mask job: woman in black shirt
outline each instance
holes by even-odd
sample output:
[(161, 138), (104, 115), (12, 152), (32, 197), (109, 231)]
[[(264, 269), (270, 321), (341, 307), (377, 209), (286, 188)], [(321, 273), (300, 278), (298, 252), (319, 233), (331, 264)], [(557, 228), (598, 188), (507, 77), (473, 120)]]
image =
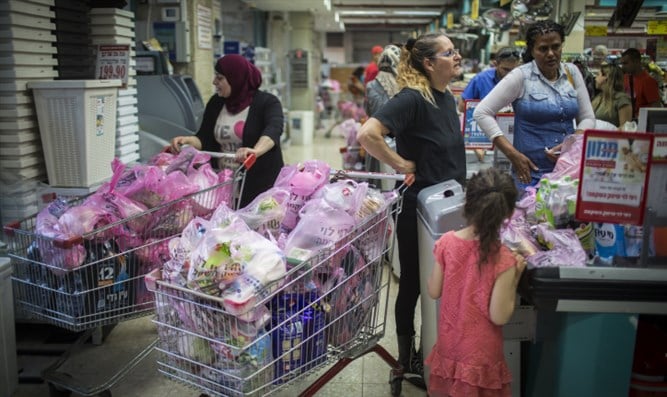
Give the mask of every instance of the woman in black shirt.
[[(403, 366), (406, 379), (424, 388), (423, 378), (423, 359), (414, 349), (413, 339), (415, 334), (414, 320), (415, 308), (420, 292), (419, 271), (419, 255), (417, 231), (417, 194), (425, 187), (452, 179), (464, 184), (466, 176), (465, 148), (455, 100), (448, 88), (449, 81), (462, 74), (461, 57), (450, 39), (442, 33), (428, 33), (408, 42), (402, 49), (397, 79), (401, 91), (392, 98), (363, 125), (357, 139), (369, 154), (392, 167), (399, 173), (414, 174), (414, 181), (404, 194), (402, 212), (398, 215), (397, 236), (401, 274), (395, 308), (396, 330), (399, 352), (398, 362)], [(390, 133), (396, 137), (396, 151), (391, 150), (384, 140), (384, 136)]]

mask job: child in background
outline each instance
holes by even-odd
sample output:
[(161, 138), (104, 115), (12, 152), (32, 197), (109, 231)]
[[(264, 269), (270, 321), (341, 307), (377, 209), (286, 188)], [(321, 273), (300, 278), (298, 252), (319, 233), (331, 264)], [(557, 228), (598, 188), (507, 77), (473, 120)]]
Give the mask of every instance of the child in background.
[(524, 258), (512, 252), (500, 242), (499, 234), (502, 223), (513, 213), (518, 193), (511, 176), (493, 168), (489, 168), (474, 175), (467, 184), (463, 214), (468, 224), (466, 228), (445, 233), (435, 244), (434, 253), (436, 260), (428, 285), (429, 296), (434, 299), (441, 298), (438, 335), (436, 342), (425, 363), (430, 369), (428, 392), (430, 397), (472, 397), (511, 396), (510, 384), (512, 377), (503, 355), (502, 325), (510, 319), (515, 307), (516, 289), (521, 275), (526, 265)]

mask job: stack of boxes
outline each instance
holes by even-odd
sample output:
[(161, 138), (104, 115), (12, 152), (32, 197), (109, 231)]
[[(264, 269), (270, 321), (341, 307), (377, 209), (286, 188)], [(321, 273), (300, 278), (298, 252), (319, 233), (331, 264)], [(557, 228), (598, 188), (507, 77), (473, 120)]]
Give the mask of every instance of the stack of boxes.
[(126, 86), (118, 90), (117, 103), (116, 132), (116, 145), (115, 154), (125, 165), (139, 160), (139, 132), (137, 100), (135, 46), (134, 13), (114, 8), (94, 8), (90, 11), (92, 42), (93, 46), (114, 44), (121, 45), (128, 45), (130, 49), (130, 61)]
[(46, 171), (33, 97), (27, 86), (28, 81), (52, 80), (58, 77), (56, 54), (56, 36), (54, 32), (55, 26), (52, 21), (55, 17), (54, 0), (35, 0), (31, 1), (3, 0), (0, 4), (0, 220), (3, 224), (32, 215), (38, 208), (37, 198), (35, 193), (39, 182), (46, 179)]

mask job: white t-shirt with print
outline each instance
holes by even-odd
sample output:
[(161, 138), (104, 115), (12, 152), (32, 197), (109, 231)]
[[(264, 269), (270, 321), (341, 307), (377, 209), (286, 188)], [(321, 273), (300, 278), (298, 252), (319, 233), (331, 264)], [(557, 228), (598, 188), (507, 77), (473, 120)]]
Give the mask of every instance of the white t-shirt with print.
[[(235, 153), (241, 147), (243, 134), (243, 129), (248, 113), (249, 107), (236, 114), (230, 114), (225, 106), (223, 107), (217, 118), (214, 131), (216, 140), (220, 145), (220, 149), (222, 153)], [(220, 169), (226, 168), (235, 169), (240, 165), (232, 158), (220, 158), (219, 163)]]

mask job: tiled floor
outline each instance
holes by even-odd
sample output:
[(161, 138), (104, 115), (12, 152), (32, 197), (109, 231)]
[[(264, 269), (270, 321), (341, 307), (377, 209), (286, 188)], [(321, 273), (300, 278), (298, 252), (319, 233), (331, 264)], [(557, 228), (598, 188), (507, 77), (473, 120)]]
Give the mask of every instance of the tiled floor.
[[(83, 389), (106, 383), (110, 378), (103, 373), (113, 374), (121, 368), (155, 337), (155, 328), (150, 316), (122, 323), (112, 330), (102, 345), (87, 349), (88, 356), (74, 357), (69, 361), (77, 363), (69, 366), (67, 370), (80, 380), (90, 377)], [(390, 367), (375, 354), (371, 353), (352, 362), (315, 395), (319, 396), (358, 397), (391, 396), (388, 382)], [(198, 391), (170, 380), (157, 372), (156, 358), (157, 354), (153, 352), (124, 377), (109, 389), (114, 396), (131, 397), (195, 397), (199, 395)], [(315, 135), (313, 144), (308, 146), (287, 145), (284, 149), (286, 163), (293, 163), (309, 159), (318, 159), (326, 161), (334, 168), (340, 168), (343, 162), (338, 149), (345, 144), (341, 136), (325, 137), (321, 129)], [(389, 293), (385, 335), (379, 343), (395, 357), (397, 352), (394, 330), (394, 318), (393, 307), (397, 286), (396, 279), (388, 268), (384, 273), (389, 279)], [(22, 383), (13, 397), (49, 397), (48, 387), (44, 384), (31, 385)], [(281, 397), (296, 396), (322, 373), (318, 372), (276, 394)], [(404, 381), (402, 395), (408, 397), (419, 397), (426, 396), (425, 392)], [(22, 359), (18, 365), (28, 371), (33, 371), (41, 364), (29, 359)]]

